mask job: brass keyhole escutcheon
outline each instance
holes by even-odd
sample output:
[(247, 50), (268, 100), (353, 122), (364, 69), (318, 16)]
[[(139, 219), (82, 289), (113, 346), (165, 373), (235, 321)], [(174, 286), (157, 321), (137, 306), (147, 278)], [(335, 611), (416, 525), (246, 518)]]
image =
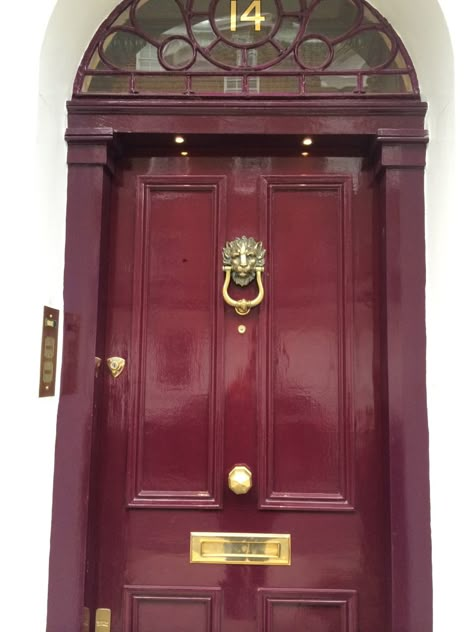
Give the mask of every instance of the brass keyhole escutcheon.
[(111, 357), (107, 359), (107, 365), (111, 374), (115, 379), (119, 377), (125, 368), (126, 360), (120, 357)]
[(228, 485), (230, 490), (236, 494), (240, 495), (248, 493), (252, 487), (252, 473), (250, 469), (244, 465), (237, 465), (229, 472), (228, 479)]

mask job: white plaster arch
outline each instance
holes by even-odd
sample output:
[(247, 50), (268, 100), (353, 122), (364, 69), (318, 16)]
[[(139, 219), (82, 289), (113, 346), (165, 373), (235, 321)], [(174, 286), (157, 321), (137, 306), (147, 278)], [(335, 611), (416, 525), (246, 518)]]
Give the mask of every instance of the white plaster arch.
[[(459, 608), (458, 615), (450, 605), (454, 602), (468, 602), (470, 594), (467, 588), (463, 598), (451, 587), (456, 565), (448, 548), (452, 544), (446, 521), (443, 517), (446, 490), (453, 494), (456, 476), (446, 479), (444, 446), (447, 438), (443, 416), (448, 412), (449, 399), (457, 393), (457, 383), (443, 359), (447, 357), (454, 364), (457, 357), (447, 346), (441, 333), (448, 315), (442, 310), (444, 296), (450, 281), (450, 273), (458, 265), (454, 259), (446, 269), (446, 258), (454, 255), (463, 227), (464, 217), (459, 216), (453, 227), (450, 201), (455, 195), (455, 119), (456, 109), (455, 62), (448, 24), (437, 0), (373, 0), (372, 5), (388, 19), (404, 41), (417, 69), (423, 97), (429, 104), (428, 124), (431, 140), (428, 152), (428, 165), (426, 185), (427, 201), (427, 263), (428, 399), (431, 440), (431, 464), (434, 550), (435, 630), (464, 629), (466, 612)], [(43, 294), (51, 296), (57, 306), (61, 306), (66, 196), (65, 102), (71, 95), (74, 77), (84, 51), (100, 24), (119, 2), (112, 0), (58, 0), (52, 9), (39, 56), (38, 158), (37, 163), (40, 219), (53, 227), (54, 235), (48, 238), (50, 247), (46, 262), (49, 280)], [(441, 0), (450, 21), (451, 31), (458, 33), (454, 11), (448, 7), (449, 0)], [(46, 584), (46, 569), (42, 567), (36, 571), (36, 580)], [(460, 535), (459, 551), (470, 538), (467, 532)], [(53, 460), (52, 435), (48, 444), (50, 468)], [(33, 620), (28, 629), (38, 629)], [(452, 301), (456, 304), (456, 295), (449, 293)], [(468, 404), (468, 389), (463, 403)], [(460, 311), (463, 307), (462, 302), (457, 304)], [(456, 473), (462, 478), (463, 470)]]

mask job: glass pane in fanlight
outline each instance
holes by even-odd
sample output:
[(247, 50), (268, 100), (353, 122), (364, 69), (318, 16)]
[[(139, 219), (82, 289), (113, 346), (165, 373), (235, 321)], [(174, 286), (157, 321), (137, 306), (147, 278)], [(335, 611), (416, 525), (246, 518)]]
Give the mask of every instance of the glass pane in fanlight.
[(413, 93), (413, 86), (409, 74), (404, 75), (377, 75), (365, 77), (364, 76), (363, 85), (367, 93), (383, 93), (387, 94), (391, 93), (396, 94), (400, 94)]
[(111, 94), (125, 94), (129, 93), (129, 77), (121, 75), (102, 75), (98, 76), (87, 76), (84, 80), (82, 90), (83, 93)]
[(300, 62), (307, 68), (317, 69), (327, 63), (330, 57), (330, 49), (326, 42), (315, 37), (303, 41), (298, 47), (297, 55)]
[(338, 37), (348, 32), (356, 24), (359, 11), (356, 5), (350, 0), (322, 0), (313, 10), (306, 30), (306, 34), (317, 34), (322, 35), (330, 39)]
[(293, 13), (301, 11), (301, 1), (299, 0), (280, 0), (283, 10), (284, 13)]
[(91, 70), (99, 69), (104, 65), (102, 61), (99, 56), (99, 54), (97, 48), (96, 49), (92, 56), (90, 60), (87, 68)]
[(373, 68), (380, 66), (389, 61), (391, 54), (391, 43), (388, 37), (383, 33), (377, 30), (373, 29), (360, 32), (355, 36), (338, 44), (334, 48), (334, 59), (329, 68), (331, 70), (355, 70)]
[(175, 94), (181, 94), (185, 93), (186, 83), (184, 76), (169, 75), (151, 76), (142, 76), (138, 75), (135, 80), (135, 89), (138, 94), (146, 93)]
[(126, 7), (128, 8), (122, 12), (115, 20), (112, 25), (113, 27), (122, 26), (127, 25), (125, 26), (130, 26), (130, 7)]
[(277, 59), (279, 53), (272, 44), (268, 43), (254, 49), (247, 49), (247, 64), (252, 67), (264, 65), (272, 62)]
[(287, 70), (295, 70), (302, 73), (301, 67), (297, 63), (294, 57), (294, 53), (292, 52), (285, 57), (282, 61), (274, 65), (269, 68), (268, 72), (276, 72), (274, 73), (281, 72)]
[(290, 47), (294, 42), (300, 30), (301, 24), (301, 20), (296, 17), (284, 17), (281, 21), (281, 25), (273, 39), (282, 49)]
[(305, 92), (308, 94), (316, 94), (353, 92), (357, 87), (357, 78), (354, 76), (329, 76), (306, 76), (305, 85)]
[(211, 2), (211, 0), (192, 0), (192, 8), (193, 12), (198, 13), (208, 13)]
[(363, 20), (362, 23), (365, 24), (375, 24), (380, 23), (380, 20), (368, 6), (364, 6)]
[(193, 58), (193, 49), (191, 44), (182, 39), (176, 38), (168, 41), (162, 48), (162, 58), (167, 67), (170, 67), (174, 70), (178, 70), (189, 65)]
[(259, 78), (259, 90), (261, 94), (281, 94), (279, 95), (298, 94), (300, 91), (300, 86), (299, 77), (293, 76), (271, 76), (267, 75)]
[(137, 53), (136, 58), (136, 68), (138, 71), (149, 72), (164, 71), (158, 60), (158, 52), (156, 47), (151, 44), (148, 43)]
[(141, 0), (138, 4), (136, 14), (136, 23), (138, 28), (154, 39), (161, 40), (169, 36), (176, 35), (185, 35), (186, 31), (183, 16), (175, 0)]
[(191, 27), (193, 35), (196, 41), (199, 45), (203, 47), (207, 47), (215, 41), (216, 36), (211, 26), (210, 21), (203, 16), (198, 16), (191, 19)]
[(240, 49), (236, 49), (223, 42), (219, 42), (212, 50), (210, 54), (210, 57), (220, 63), (226, 65), (230, 67), (239, 67), (242, 62), (242, 53)]
[[(273, 30), (277, 13), (275, 0), (257, 0), (256, 4), (248, 0), (236, 0), (236, 10), (234, 19), (231, 14), (231, 3), (227, 0), (218, 0), (215, 12), (215, 19), (216, 27), (220, 35), (233, 44), (242, 45), (250, 45), (265, 41)], [(246, 16), (247, 9), (251, 9)]]
[(115, 32), (107, 37), (104, 42), (103, 47), (104, 56), (107, 61), (116, 67), (122, 70), (135, 70), (137, 67), (137, 57), (141, 51), (147, 47), (147, 42), (140, 37), (130, 32)]
[(215, 75), (217, 76), (192, 77), (192, 92), (198, 94), (242, 94), (243, 77), (235, 76)]
[(192, 72), (219, 72), (219, 68), (217, 67), (207, 59), (199, 53), (197, 53), (195, 62), (192, 67)]
[(402, 54), (398, 52), (391, 64), (387, 68), (394, 69), (405, 69), (407, 68), (407, 64), (405, 59)]

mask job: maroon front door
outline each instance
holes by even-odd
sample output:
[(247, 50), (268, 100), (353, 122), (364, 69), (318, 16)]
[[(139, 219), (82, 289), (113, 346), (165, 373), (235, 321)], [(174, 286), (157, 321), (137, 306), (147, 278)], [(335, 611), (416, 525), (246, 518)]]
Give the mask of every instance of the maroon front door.
[[(112, 609), (112, 632), (375, 632), (389, 629), (390, 562), (385, 420), (381, 416), (378, 263), (379, 229), (371, 175), (361, 156), (300, 156), (299, 139), (289, 139), (275, 151), (250, 147), (236, 154), (223, 144), (192, 140), (185, 158), (174, 148), (147, 156), (129, 156), (118, 173), (112, 208), (106, 318), (106, 355), (126, 360), (124, 371), (117, 379), (104, 370), (100, 426), (96, 442), (96, 507), (91, 524), (87, 592), (90, 606)], [(247, 534), (291, 535), (291, 565), (190, 563), (191, 532)], [(245, 235), (262, 241), (266, 252), (263, 303), (243, 317), (223, 301), (222, 249), (226, 242)], [(228, 487), (228, 473), (238, 464), (252, 471), (253, 487), (239, 496)], [(242, 289), (232, 283), (229, 292), (234, 298), (253, 298), (257, 291), (255, 282)]]

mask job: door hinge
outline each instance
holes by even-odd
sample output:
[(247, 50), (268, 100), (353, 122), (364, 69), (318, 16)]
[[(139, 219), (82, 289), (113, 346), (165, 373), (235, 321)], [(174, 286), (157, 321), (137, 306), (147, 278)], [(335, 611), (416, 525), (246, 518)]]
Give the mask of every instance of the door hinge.
[(99, 608), (96, 610), (95, 623), (95, 632), (110, 632), (111, 628), (111, 610), (104, 608)]

